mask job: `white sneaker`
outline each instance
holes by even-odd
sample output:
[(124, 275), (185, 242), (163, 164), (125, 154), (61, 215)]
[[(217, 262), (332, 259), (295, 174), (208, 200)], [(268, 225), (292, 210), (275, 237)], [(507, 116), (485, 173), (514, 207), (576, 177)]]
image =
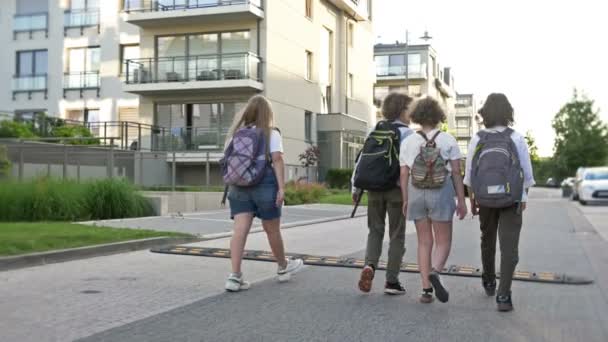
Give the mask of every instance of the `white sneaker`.
[(277, 274), (278, 282), (286, 282), (290, 280), (292, 275), (296, 273), (301, 270), (304, 265), (303, 259), (287, 259), (287, 265), (283, 268), (279, 267)]
[(239, 277), (233, 273), (231, 273), (226, 281), (225, 286), (226, 291), (231, 292), (237, 292), (241, 290), (246, 290), (250, 288), (250, 283), (246, 281), (243, 280), (242, 277)]

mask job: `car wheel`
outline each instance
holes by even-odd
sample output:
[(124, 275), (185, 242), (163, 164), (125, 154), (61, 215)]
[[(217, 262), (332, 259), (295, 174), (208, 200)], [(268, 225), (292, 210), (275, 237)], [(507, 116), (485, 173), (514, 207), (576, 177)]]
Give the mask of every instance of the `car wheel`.
[(577, 194), (573, 194), (572, 196), (572, 200), (574, 201), (578, 201), (579, 200), (579, 196)]
[(586, 206), (587, 205), (587, 201), (581, 200), (579, 201), (581, 205)]

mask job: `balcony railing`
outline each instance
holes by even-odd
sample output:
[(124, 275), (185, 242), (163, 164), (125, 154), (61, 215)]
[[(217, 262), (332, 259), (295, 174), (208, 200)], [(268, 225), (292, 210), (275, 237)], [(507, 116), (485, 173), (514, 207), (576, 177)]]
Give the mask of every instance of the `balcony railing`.
[(222, 148), (226, 139), (227, 131), (223, 131), (217, 128), (205, 127), (184, 127), (164, 128), (158, 130), (154, 136), (154, 140), (153, 149), (160, 151), (190, 151), (213, 150), (218, 150)]
[(100, 76), (99, 71), (91, 71), (87, 72), (69, 72), (64, 74), (64, 98), (67, 91), (72, 91), (76, 90), (80, 91), (81, 98), (84, 90), (97, 90), (97, 96), (99, 96), (100, 82)]
[(45, 97), (48, 89), (48, 77), (45, 73), (40, 75), (22, 75), (14, 76), (13, 81), (13, 98), (15, 98), (15, 95), (19, 93), (28, 93), (31, 98), (31, 93), (38, 92), (45, 92)]
[[(376, 69), (376, 73), (378, 77), (392, 77), (405, 76), (406, 72), (406, 66), (378, 66)], [(417, 65), (408, 67), (408, 72), (409, 78), (426, 78), (427, 76), (425, 71), (426, 67), (422, 65)]]
[(43, 13), (19, 14), (14, 16), (13, 28), (14, 38), (15, 40), (18, 33), (29, 33), (31, 40), (33, 32), (44, 31), (48, 38), (48, 13), (45, 12)]
[(100, 14), (99, 9), (88, 9), (84, 10), (67, 10), (64, 15), (64, 34), (67, 34), (67, 29), (79, 28), (82, 34), (84, 28), (89, 27), (97, 26), (99, 32)]
[(457, 137), (471, 137), (472, 135), (472, 128), (470, 127), (456, 127), (453, 132), (456, 136)]
[(236, 54), (206, 55), (134, 59), (125, 61), (127, 65), (126, 82), (128, 84), (174, 82), (207, 81), (232, 80), (241, 80), (245, 79), (260, 80), (260, 58), (251, 53), (234, 53)]
[(161, 11), (184, 10), (228, 6), (250, 4), (262, 9), (262, 0), (163, 0), (125, 0), (123, 10), (126, 12), (156, 12)]

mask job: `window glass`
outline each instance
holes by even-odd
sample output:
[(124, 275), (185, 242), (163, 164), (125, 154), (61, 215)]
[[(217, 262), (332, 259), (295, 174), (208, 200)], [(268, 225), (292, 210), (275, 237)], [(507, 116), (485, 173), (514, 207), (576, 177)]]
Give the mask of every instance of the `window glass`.
[(48, 68), (48, 54), (46, 50), (42, 51), (36, 51), (35, 54), (34, 70), (34, 74), (37, 75), (47, 74)]
[(158, 57), (169, 57), (186, 56), (186, 36), (172, 36), (170, 37), (158, 37), (157, 42), (157, 49)]
[(70, 0), (70, 8), (73, 10), (83, 10), (87, 8), (87, 1), (85, 0)]
[(246, 52), (250, 51), (250, 31), (242, 31), (240, 32), (227, 32), (221, 34), (222, 44), (222, 54), (231, 53), (237, 53)]
[(121, 48), (121, 74), (126, 74), (127, 70), (127, 68), (126, 61), (129, 60), (136, 59), (140, 58), (140, 50), (139, 45), (122, 45)]
[(33, 53), (29, 51), (27, 52), (18, 52), (18, 67), (17, 74), (23, 76), (32, 75), (33, 71)]
[(305, 77), (307, 80), (311, 80), (312, 78), (312, 52), (308, 51), (304, 52), (306, 53)]
[(86, 51), (86, 56), (85, 71), (99, 71), (100, 67), (100, 48), (87, 48)]
[(308, 142), (312, 141), (312, 112), (308, 111), (306, 111), (305, 114), (305, 140)]

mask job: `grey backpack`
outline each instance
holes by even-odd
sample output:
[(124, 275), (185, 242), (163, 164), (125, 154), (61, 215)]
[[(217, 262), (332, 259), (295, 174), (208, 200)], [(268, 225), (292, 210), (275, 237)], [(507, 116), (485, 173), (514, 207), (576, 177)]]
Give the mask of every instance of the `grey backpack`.
[(521, 201), (524, 189), (524, 179), (523, 172), (514, 142), (511, 138), (513, 130), (509, 128), (502, 132), (494, 132), (482, 131), (478, 132), (479, 140), (472, 162), (471, 179), (472, 186), (475, 197), (480, 206), (492, 208), (505, 208), (510, 207)]

